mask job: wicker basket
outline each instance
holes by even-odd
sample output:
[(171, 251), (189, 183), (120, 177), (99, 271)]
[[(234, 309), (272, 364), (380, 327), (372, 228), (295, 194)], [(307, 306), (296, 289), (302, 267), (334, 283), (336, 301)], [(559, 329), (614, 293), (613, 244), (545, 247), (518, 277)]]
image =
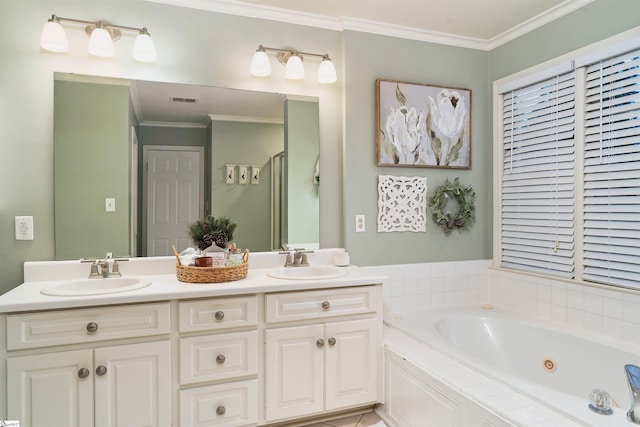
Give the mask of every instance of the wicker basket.
[(243, 252), (243, 262), (237, 265), (213, 267), (202, 267), (186, 266), (181, 264), (178, 257), (178, 263), (176, 266), (176, 274), (179, 281), (191, 283), (214, 283), (227, 282), (239, 280), (246, 278), (248, 271), (248, 263), (249, 251), (248, 249)]

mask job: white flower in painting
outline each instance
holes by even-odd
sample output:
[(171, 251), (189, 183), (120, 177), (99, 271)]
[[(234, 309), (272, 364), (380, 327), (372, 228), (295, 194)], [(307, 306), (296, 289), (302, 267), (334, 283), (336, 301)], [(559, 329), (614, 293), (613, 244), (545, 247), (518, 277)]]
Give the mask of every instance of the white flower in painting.
[[(438, 93), (435, 100), (430, 95), (429, 99), (430, 109), (429, 132), (432, 139), (432, 145), (439, 164), (447, 165), (456, 159), (459, 151), (462, 145), (466, 107), (464, 100), (460, 94), (456, 91), (452, 91), (444, 89)], [(442, 158), (442, 153), (447, 156)]]
[(422, 111), (418, 112), (415, 107), (409, 107), (403, 106), (397, 109), (391, 108), (387, 116), (386, 126), (385, 124), (386, 135), (394, 149), (395, 159), (396, 163), (405, 164), (416, 164), (424, 161), (422, 142), (424, 141), (425, 116)]

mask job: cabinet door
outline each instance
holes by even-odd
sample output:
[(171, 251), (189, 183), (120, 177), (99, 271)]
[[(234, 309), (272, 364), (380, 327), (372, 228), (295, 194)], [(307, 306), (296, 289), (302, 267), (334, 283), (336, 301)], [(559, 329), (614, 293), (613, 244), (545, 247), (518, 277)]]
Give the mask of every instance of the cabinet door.
[(130, 426), (156, 426), (161, 427), (171, 425), (171, 347), (169, 340), (109, 347), (95, 349), (95, 427)]
[(269, 329), (265, 330), (266, 350), (265, 381), (266, 385), (266, 420), (270, 421), (304, 415), (310, 415), (323, 410), (323, 375), (324, 325), (310, 325), (277, 329)]
[(326, 374), (325, 383), (326, 396), (325, 409), (330, 410), (378, 401), (378, 365), (379, 353), (377, 332), (378, 328), (378, 319), (370, 319), (331, 323), (325, 325), (326, 346), (325, 351), (325, 370)]
[(71, 351), (29, 356), (7, 358), (7, 389), (8, 419), (20, 420), (23, 427), (83, 427), (93, 425), (93, 393), (92, 350)]

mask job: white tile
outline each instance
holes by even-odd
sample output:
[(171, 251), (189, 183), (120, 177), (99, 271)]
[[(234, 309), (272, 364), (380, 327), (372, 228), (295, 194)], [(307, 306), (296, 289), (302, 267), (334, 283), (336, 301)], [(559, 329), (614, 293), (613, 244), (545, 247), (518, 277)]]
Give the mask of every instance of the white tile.
[(395, 296), (391, 298), (391, 311), (394, 312), (404, 312), (406, 311), (405, 300), (404, 296)]
[(436, 308), (445, 306), (444, 305), (444, 297), (443, 292), (433, 292), (431, 296), (432, 300), (432, 307)]
[(622, 315), (623, 315), (622, 319), (626, 322), (637, 323), (635, 324), (640, 324), (640, 304), (632, 302), (627, 301), (627, 299), (623, 299), (622, 309), (623, 311)]
[(419, 268), (418, 264), (406, 264), (405, 267), (405, 280), (416, 279), (418, 279), (419, 275)]
[(430, 279), (432, 275), (432, 264), (430, 263), (423, 263), (418, 265), (418, 278), (421, 279)]
[(607, 317), (603, 317), (603, 332), (608, 335), (616, 337), (623, 337), (623, 322), (619, 319), (615, 319)]
[(584, 311), (572, 308), (567, 308), (567, 323), (572, 326), (584, 328)]
[(537, 309), (536, 316), (541, 319), (550, 320), (551, 318), (551, 305), (549, 302), (538, 300), (537, 303)]
[(540, 301), (551, 303), (551, 287), (549, 284), (539, 283), (535, 286), (537, 287), (537, 299)]
[(584, 308), (585, 312), (600, 315), (602, 315), (602, 299), (601, 295), (598, 295), (590, 293), (585, 293), (584, 298)]
[(443, 292), (444, 288), (444, 281), (443, 277), (434, 277), (431, 282), (432, 292)]
[(404, 288), (404, 292), (405, 296), (414, 296), (418, 294), (418, 280), (417, 278), (415, 279), (409, 279), (405, 280)]
[(432, 284), (430, 279), (419, 279), (418, 282), (418, 294), (430, 294), (432, 291)]
[(565, 286), (560, 286), (552, 285), (552, 298), (551, 300), (552, 304), (566, 306), (568, 299), (567, 290)]
[(603, 299), (603, 313), (602, 311), (603, 316), (608, 317), (613, 319), (622, 320), (622, 299), (613, 299), (605, 297)]
[(405, 281), (396, 280), (391, 282), (391, 290), (392, 288), (391, 296), (393, 297), (400, 297), (405, 295)]
[(567, 323), (568, 318), (568, 314), (566, 305), (560, 305), (552, 304), (552, 306), (551, 319), (554, 321), (563, 323)]
[(601, 315), (587, 312), (585, 312), (584, 321), (584, 326), (587, 330), (595, 332), (603, 332), (602, 327), (603, 329), (603, 318)]
[(570, 308), (580, 310), (584, 310), (584, 296), (583, 292), (579, 292), (574, 290), (569, 289), (567, 292), (567, 306)]
[(443, 269), (443, 276), (447, 277), (448, 276), (454, 276), (457, 274), (456, 269), (456, 262), (444, 262), (442, 263)]
[(632, 323), (623, 321), (622, 326), (622, 335), (624, 339), (637, 342), (640, 341), (640, 324)]
[(429, 292), (428, 294), (420, 294), (418, 297), (418, 301), (419, 309), (422, 310), (428, 309), (432, 307), (432, 296)]
[(443, 275), (444, 268), (443, 263), (432, 263), (431, 267), (432, 273), (432, 277), (436, 278), (437, 277), (442, 277)]

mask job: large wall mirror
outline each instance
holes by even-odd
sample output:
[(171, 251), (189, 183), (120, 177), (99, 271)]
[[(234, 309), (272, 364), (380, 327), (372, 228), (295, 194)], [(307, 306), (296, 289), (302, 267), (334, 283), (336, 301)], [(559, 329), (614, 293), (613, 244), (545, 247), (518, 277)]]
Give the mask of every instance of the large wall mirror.
[(109, 251), (115, 256), (150, 256), (171, 255), (174, 243), (179, 250), (194, 245), (187, 233), (187, 226), (197, 219), (208, 215), (229, 217), (238, 224), (232, 240), (239, 246), (254, 252), (276, 250), (285, 245), (310, 248), (318, 247), (319, 237), (319, 128), (317, 99), (235, 89), (55, 73), (54, 78), (54, 180), (55, 202), (55, 258), (59, 260), (103, 256)]

